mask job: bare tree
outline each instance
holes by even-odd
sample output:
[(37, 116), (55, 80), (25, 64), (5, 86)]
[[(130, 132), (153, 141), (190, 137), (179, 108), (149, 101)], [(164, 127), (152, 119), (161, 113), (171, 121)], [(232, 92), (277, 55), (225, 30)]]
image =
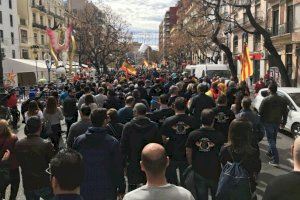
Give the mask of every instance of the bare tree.
[(78, 17), (81, 21), (75, 26), (76, 34), (76, 38), (78, 42), (78, 46), (81, 59), (87, 62), (89, 62), (94, 66), (98, 73), (100, 73), (100, 69), (103, 69), (104, 74), (108, 69), (108, 65), (115, 62), (117, 63), (129, 50), (131, 37), (128, 30), (128, 26), (126, 22), (112, 12), (110, 8), (102, 6), (101, 10), (92, 3), (87, 3), (84, 9), (80, 12)]

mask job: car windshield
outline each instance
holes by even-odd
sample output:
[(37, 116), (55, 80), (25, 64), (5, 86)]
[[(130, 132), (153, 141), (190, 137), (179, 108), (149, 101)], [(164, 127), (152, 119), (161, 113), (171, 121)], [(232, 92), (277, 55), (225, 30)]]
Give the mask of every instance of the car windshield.
[(289, 95), (298, 107), (300, 107), (300, 93), (289, 93)]
[(220, 76), (218, 77), (230, 78), (231, 74), (230, 75), (230, 71), (226, 70), (208, 70), (207, 72), (206, 70), (206, 75), (209, 77)]

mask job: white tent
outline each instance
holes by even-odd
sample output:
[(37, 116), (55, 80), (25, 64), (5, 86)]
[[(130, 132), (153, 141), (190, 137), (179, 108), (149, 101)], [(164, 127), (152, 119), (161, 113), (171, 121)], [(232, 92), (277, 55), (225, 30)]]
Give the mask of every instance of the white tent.
[[(17, 76), (15, 76), (15, 81), (14, 85), (18, 85), (18, 77), (23, 77), (24, 80), (25, 73), (28, 78), (26, 79), (31, 79), (32, 82), (36, 82), (36, 72), (38, 72), (38, 75), (39, 79), (48, 77), (48, 72), (45, 60), (38, 60), (20, 59), (16, 59), (6, 58), (3, 62), (3, 69), (4, 75), (11, 73), (17, 74)], [(56, 68), (53, 64), (51, 70), (51, 78), (53, 81), (53, 76)], [(78, 69), (79, 64), (75, 62), (73, 62), (73, 69)], [(69, 65), (65, 66), (68, 70), (69, 66)], [(62, 65), (62, 63), (60, 60), (59, 64)], [(86, 65), (82, 65), (83, 67), (87, 67)]]

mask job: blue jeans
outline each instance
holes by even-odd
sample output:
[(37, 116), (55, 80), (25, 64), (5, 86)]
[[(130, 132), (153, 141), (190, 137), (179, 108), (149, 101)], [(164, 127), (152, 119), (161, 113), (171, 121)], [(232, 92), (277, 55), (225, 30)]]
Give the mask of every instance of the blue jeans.
[(195, 176), (194, 178), (196, 190), (196, 194), (197, 192), (195, 199), (198, 200), (208, 200), (208, 192), (210, 188), (212, 199), (213, 200), (215, 200), (216, 190), (217, 192), (218, 182), (216, 181), (207, 179), (199, 175), (195, 172), (194, 176)]
[(25, 193), (26, 200), (40, 200), (40, 198), (44, 199), (45, 200), (52, 200), (54, 196), (53, 195), (52, 191), (50, 187), (45, 187), (43, 188), (31, 191), (24, 191), (24, 195)]
[(273, 158), (273, 162), (278, 163), (279, 163), (279, 158), (278, 151), (276, 147), (277, 136), (279, 129), (279, 125), (274, 123), (265, 123), (264, 125), (266, 130), (266, 134), (269, 145), (268, 149), (268, 153), (270, 153), (271, 154)]

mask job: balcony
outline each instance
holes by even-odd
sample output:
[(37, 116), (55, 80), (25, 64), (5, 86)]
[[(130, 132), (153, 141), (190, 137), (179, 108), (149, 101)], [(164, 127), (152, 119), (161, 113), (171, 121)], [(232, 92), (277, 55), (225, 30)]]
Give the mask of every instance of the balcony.
[(47, 13), (55, 18), (62, 20), (64, 20), (64, 17), (58, 15), (51, 11), (47, 11), (49, 12)]
[(36, 28), (44, 30), (46, 29), (46, 26), (45, 26), (41, 24), (36, 23), (32, 23), (33, 28)]
[(46, 6), (40, 5), (35, 4), (37, 3), (32, 2), (32, 8), (38, 9), (38, 10), (42, 12), (47, 13), (47, 11), (45, 7)]
[(280, 36), (286, 34), (292, 33), (294, 32), (293, 21), (290, 21), (290, 22), (278, 25), (274, 25), (273, 27), (269, 27), (268, 29), (270, 34), (273, 36)]

